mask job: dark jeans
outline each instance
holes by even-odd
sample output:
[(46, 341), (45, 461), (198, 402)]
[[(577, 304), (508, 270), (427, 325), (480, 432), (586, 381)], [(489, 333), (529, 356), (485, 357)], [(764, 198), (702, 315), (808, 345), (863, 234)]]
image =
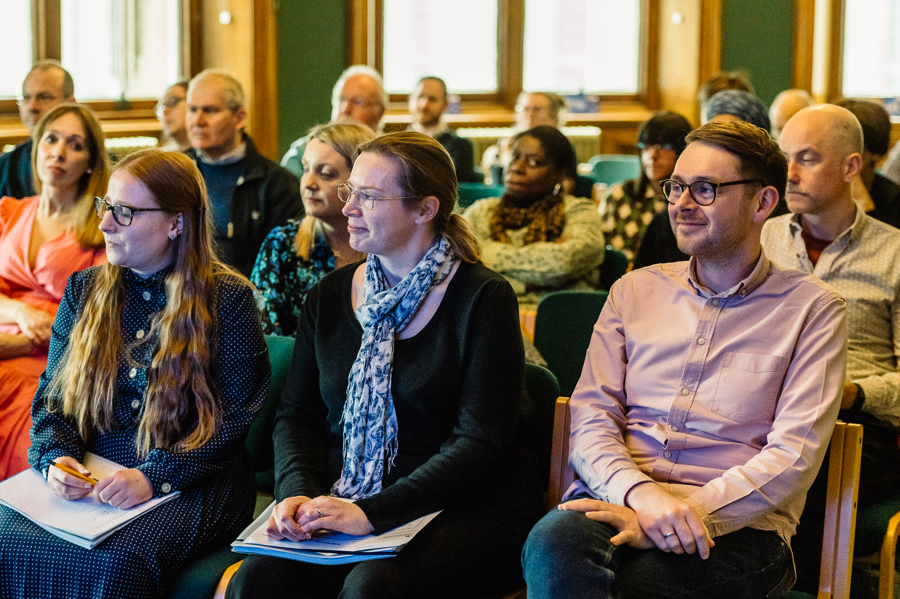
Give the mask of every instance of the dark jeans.
[(536, 525), (528, 538), (521, 558), (530, 599), (589, 597), (640, 598), (689, 598), (706, 599), (721, 597), (732, 599), (778, 597), (788, 590), (791, 579), (792, 562), (789, 549), (776, 533), (746, 528), (714, 539), (716, 544), (706, 561), (695, 555), (665, 553), (656, 549), (640, 550), (627, 547), (614, 547), (608, 540), (618, 532), (610, 525), (589, 519), (584, 513), (553, 510)]
[(456, 509), (444, 511), (425, 527), (396, 557), (344, 565), (324, 566), (271, 557), (249, 556), (243, 563), (229, 585), (226, 597), (230, 599), (241, 598), (277, 599), (282, 598), (412, 598), (499, 597), (522, 584), (519, 557), (529, 526), (485, 511)]

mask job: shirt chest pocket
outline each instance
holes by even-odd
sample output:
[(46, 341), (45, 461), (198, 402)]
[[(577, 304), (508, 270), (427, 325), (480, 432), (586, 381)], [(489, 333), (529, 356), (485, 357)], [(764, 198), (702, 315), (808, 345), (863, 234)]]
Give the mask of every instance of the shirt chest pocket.
[(773, 419), (788, 362), (786, 358), (772, 355), (730, 352), (726, 354), (724, 364), (716, 386), (712, 407), (713, 411), (735, 422), (747, 422)]

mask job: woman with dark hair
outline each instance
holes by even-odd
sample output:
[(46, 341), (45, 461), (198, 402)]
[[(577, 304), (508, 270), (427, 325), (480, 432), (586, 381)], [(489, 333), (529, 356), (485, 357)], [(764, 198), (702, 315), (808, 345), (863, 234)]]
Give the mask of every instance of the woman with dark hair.
[(685, 147), (685, 138), (691, 130), (690, 123), (682, 115), (669, 111), (663, 111), (650, 118), (640, 126), (637, 145), (641, 153), (642, 172), (639, 178), (618, 183), (611, 187), (601, 203), (601, 210), (604, 234), (612, 248), (621, 251), (632, 261), (645, 230), (655, 214), (665, 209), (667, 203), (658, 182), (671, 176), (678, 158)]
[(105, 192), (109, 174), (108, 158), (100, 125), (93, 112), (80, 105), (64, 104), (51, 109), (37, 124), (33, 132), (32, 170), (39, 195), (19, 200), (7, 197), (0, 200), (0, 481), (26, 469), (31, 423), (30, 410), (39, 379), (46, 366), (51, 327), (68, 279), (72, 273), (105, 262), (104, 242), (93, 207), (93, 197)]
[(564, 182), (576, 176), (577, 161), (575, 152), (567, 138), (554, 127), (538, 126), (513, 136), (511, 161), (505, 176), (506, 190), (502, 198), (491, 198), (477, 201), (463, 215), (471, 224), (481, 247), (484, 263), (510, 281), (519, 298), (520, 308), (534, 309), (543, 293), (564, 288), (590, 288), (597, 285), (603, 256), (604, 241), (601, 229), (602, 222), (593, 203), (589, 199), (569, 197), (564, 191)]
[[(191, 556), (232, 539), (251, 518), (255, 486), (242, 449), (244, 437), (267, 392), (270, 367), (250, 284), (216, 259), (211, 243), (206, 190), (198, 169), (186, 155), (153, 149), (127, 156), (111, 177), (107, 196), (94, 200), (110, 263), (71, 276), (52, 330), (49, 361), (33, 403), (29, 464), (43, 474), (52, 493), (70, 501), (89, 497), (122, 510), (179, 490), (181, 496), (140, 517), (90, 551), (60, 539), (8, 508), (0, 507), (0, 597), (161, 597), (180, 566)], [(56, 463), (90, 476), (83, 462), (88, 451), (126, 467), (90, 485), (56, 467)]]
[(310, 131), (302, 159), (303, 172), (300, 185), (305, 212), (304, 218), (273, 229), (264, 240), (251, 275), (251, 282), (256, 286), (264, 333), (278, 335), (295, 336), (296, 322), (309, 290), (327, 273), (366, 257), (350, 246), (347, 218), (342, 212), (343, 205), (338, 198), (338, 185), (347, 180), (358, 153), (358, 146), (376, 135), (365, 125), (347, 123), (320, 125)]
[(413, 131), (385, 135), (362, 145), (348, 182), (341, 187), (353, 248), (368, 254), (367, 260), (329, 273), (312, 289), (301, 312), (291, 369), (275, 422), (276, 507), (268, 523), (270, 537), (303, 540), (324, 529), (358, 535), (383, 532), (430, 513), (442, 510), (396, 557), (344, 565), (324, 566), (258, 555), (246, 558), (228, 587), (227, 597), (306, 597), (471, 596), (507, 590), (522, 576), (519, 558), (524, 539), (540, 512), (540, 485), (525, 445), (519, 413), (524, 401), (524, 358), (515, 297), (507, 282), (479, 263), (479, 248), (464, 219), (452, 212), (456, 197), (455, 171), (449, 153), (431, 137)]

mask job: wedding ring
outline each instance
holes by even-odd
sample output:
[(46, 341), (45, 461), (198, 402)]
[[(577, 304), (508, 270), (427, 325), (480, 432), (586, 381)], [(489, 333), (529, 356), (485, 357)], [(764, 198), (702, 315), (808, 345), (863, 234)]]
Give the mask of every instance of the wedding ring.
[(317, 513), (319, 518), (325, 517), (324, 516), (324, 515), (320, 508), (316, 508)]
[(673, 532), (668, 533), (664, 535), (664, 538), (667, 538), (676, 534), (677, 533), (673, 531)]

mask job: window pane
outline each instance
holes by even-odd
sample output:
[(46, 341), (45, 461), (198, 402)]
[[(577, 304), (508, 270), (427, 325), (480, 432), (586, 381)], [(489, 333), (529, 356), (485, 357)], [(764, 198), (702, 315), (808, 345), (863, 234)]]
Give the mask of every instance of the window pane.
[(640, 0), (525, 0), (525, 22), (523, 86), (526, 91), (541, 91), (603, 93), (635, 93), (639, 91), (640, 25)]
[(900, 29), (900, 0), (854, 0), (845, 4), (845, 26), (843, 80), (843, 94), (848, 97), (900, 97), (900, 38), (897, 34)]
[(31, 0), (3, 0), (3, 17), (4, 25), (3, 40), (6, 48), (16, 50), (5, 52), (3, 59), (0, 63), (0, 97), (15, 97), (22, 93), (22, 83), (32, 64), (31, 7)]
[(390, 93), (410, 93), (420, 77), (433, 74), (444, 79), (452, 93), (494, 92), (497, 88), (497, 2), (477, 0), (384, 0), (384, 31), (383, 72), (386, 90)]
[(180, 0), (94, 0), (88, 3), (81, 0), (61, 0), (62, 63), (72, 74), (76, 84), (76, 97), (80, 100), (131, 98), (155, 98), (162, 94), (166, 87), (180, 78), (180, 37), (179, 26)]

